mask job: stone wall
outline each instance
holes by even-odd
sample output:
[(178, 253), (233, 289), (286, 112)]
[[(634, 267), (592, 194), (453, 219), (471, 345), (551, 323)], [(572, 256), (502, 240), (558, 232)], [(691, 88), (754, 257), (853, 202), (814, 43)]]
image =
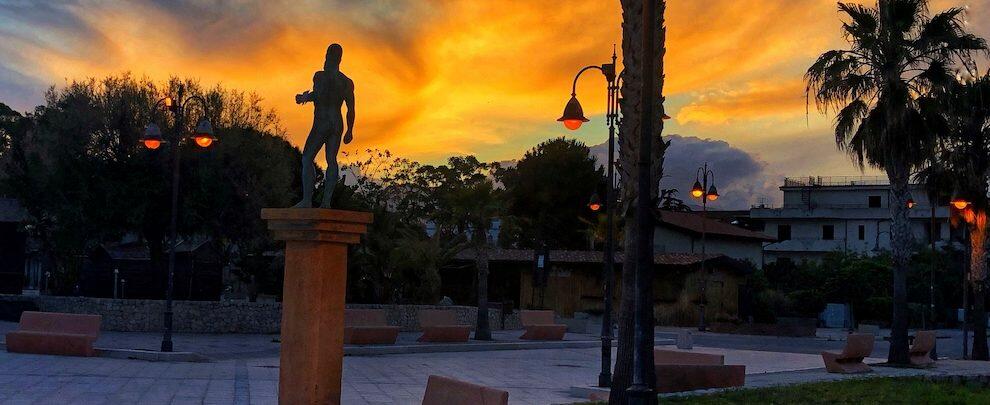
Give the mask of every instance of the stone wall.
[[(165, 301), (159, 300), (131, 300), (79, 297), (0, 295), (0, 304), (14, 304), (18, 307), (35, 308), (39, 311), (90, 314), (102, 315), (103, 330), (112, 331), (157, 332), (162, 330)], [(278, 333), (280, 327), (281, 303), (254, 303), (239, 301), (173, 301), (173, 320), (176, 332), (211, 333)], [(462, 323), (474, 326), (477, 316), (477, 307), (457, 306), (408, 305), (376, 305), (354, 304), (348, 308), (380, 308), (385, 310), (390, 324), (401, 326), (403, 331), (419, 331), (417, 311), (421, 309), (448, 309), (456, 311)], [(489, 309), (490, 326), (494, 330), (502, 329), (501, 310)], [(521, 329), (517, 311), (506, 317), (505, 324), (506, 329)]]

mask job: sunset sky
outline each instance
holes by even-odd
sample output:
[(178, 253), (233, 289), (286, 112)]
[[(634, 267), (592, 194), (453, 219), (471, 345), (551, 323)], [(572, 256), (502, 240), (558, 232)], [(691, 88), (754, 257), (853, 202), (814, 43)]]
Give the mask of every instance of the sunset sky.
[[(613, 44), (621, 41), (619, 1), (593, 0), (546, 1), (416, 0), (256, 1), (82, 1), (46, 2), (0, 0), (0, 101), (24, 112), (43, 102), (44, 89), (71, 80), (127, 72), (160, 80), (176, 74), (260, 94), (279, 113), (291, 141), (299, 145), (309, 130), (311, 107), (294, 105), (293, 95), (310, 87), (313, 72), (321, 68), (326, 45), (337, 41), (345, 47), (342, 70), (356, 82), (357, 122), (354, 143), (347, 148), (383, 148), (419, 161), (436, 162), (455, 154), (474, 154), (485, 160), (512, 160), (543, 139), (564, 135), (595, 145), (604, 142), (604, 86), (602, 77), (589, 74), (579, 82), (578, 93), (592, 122), (576, 133), (565, 131), (556, 121), (569, 94), (571, 79), (583, 65), (607, 63)], [(817, 54), (843, 45), (836, 3), (830, 0), (670, 0), (667, 8), (666, 108), (671, 117), (664, 134), (678, 134), (682, 164), (692, 167), (727, 153), (748, 162), (742, 169), (730, 166), (729, 160), (712, 162), (737, 191), (733, 205), (748, 204), (756, 195), (771, 194), (783, 175), (848, 175), (860, 173), (834, 145), (829, 119), (813, 109), (807, 116), (802, 75)], [(969, 28), (990, 38), (990, 0), (936, 0), (932, 10), (968, 5)]]

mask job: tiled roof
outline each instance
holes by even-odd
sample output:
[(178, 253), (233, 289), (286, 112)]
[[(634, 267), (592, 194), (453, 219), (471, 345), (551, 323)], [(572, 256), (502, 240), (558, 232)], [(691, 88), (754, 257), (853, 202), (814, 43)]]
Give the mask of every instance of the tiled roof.
[[(603, 261), (603, 252), (599, 251), (573, 250), (550, 250), (549, 255), (549, 261), (559, 263), (599, 263)], [(686, 266), (700, 263), (706, 256), (708, 260), (728, 257), (721, 254), (709, 254), (705, 255), (694, 253), (659, 253), (654, 256), (655, 265)], [(519, 262), (530, 262), (534, 260), (534, 249), (492, 249), (488, 251), (489, 261)], [(467, 249), (457, 254), (455, 258), (459, 260), (473, 260), (475, 256), (474, 249)], [(624, 262), (624, 253), (616, 251), (614, 262), (619, 264)]]
[(709, 235), (718, 236), (725, 238), (732, 238), (758, 240), (765, 241), (775, 241), (776, 239), (768, 235), (761, 233), (752, 231), (709, 218), (702, 218), (701, 214), (690, 212), (679, 212), (663, 210), (655, 210), (658, 225), (665, 225), (700, 235), (703, 230)]

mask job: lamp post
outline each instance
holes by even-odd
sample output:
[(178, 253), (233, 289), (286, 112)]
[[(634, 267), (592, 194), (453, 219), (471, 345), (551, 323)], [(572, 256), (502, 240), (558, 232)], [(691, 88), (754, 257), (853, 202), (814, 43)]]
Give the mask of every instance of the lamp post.
[(719, 197), (714, 181), (714, 172), (708, 166), (707, 161), (703, 166), (698, 168), (696, 175), (696, 181), (693, 186), (691, 192), (692, 197), (701, 199), (702, 208), (702, 219), (701, 223), (702, 227), (702, 251), (701, 270), (702, 276), (700, 294), (699, 308), (700, 313), (698, 331), (707, 331), (705, 315), (707, 297), (706, 295), (707, 291), (708, 275), (706, 271), (706, 234), (707, 206), (708, 201), (716, 201)]
[[(154, 108), (163, 107), (165, 111), (170, 112), (174, 120), (173, 131), (170, 140), (165, 139), (159, 126), (153, 122), (146, 126), (144, 136), (139, 140), (148, 150), (156, 150), (164, 143), (171, 143), (171, 152), (173, 156), (170, 224), (169, 225), (169, 245), (166, 298), (166, 306), (163, 314), (164, 326), (163, 338), (161, 348), (161, 352), (171, 352), (173, 348), (172, 338), (173, 326), (173, 300), (175, 257), (177, 242), (178, 195), (180, 178), (181, 144), (185, 141), (193, 141), (198, 147), (206, 148), (212, 145), (216, 140), (212, 125), (207, 118), (207, 102), (197, 94), (182, 99), (184, 89), (180, 87), (179, 92), (179, 102), (172, 98), (167, 96), (161, 99), (155, 104)], [(195, 128), (190, 135), (184, 135), (186, 122), (185, 110), (197, 103), (202, 116)]]
[[(582, 68), (573, 79), (571, 97), (566, 105), (562, 115), (557, 121), (562, 122), (567, 129), (576, 130), (585, 122), (590, 121), (583, 115), (583, 109), (576, 96), (576, 84), (581, 75), (588, 70), (598, 70), (603, 74), (606, 80), (607, 95), (606, 124), (609, 130), (608, 141), (607, 187), (604, 205), (606, 210), (606, 227), (603, 278), (604, 278), (604, 296), (601, 335), (602, 346), (601, 351), (601, 368), (598, 384), (599, 388), (611, 386), (611, 376), (612, 308), (614, 249), (614, 208), (615, 204), (614, 183), (614, 143), (616, 128), (619, 118), (619, 80), (616, 70), (617, 53), (613, 48), (612, 62), (598, 66), (593, 65)], [(588, 207), (595, 212), (602, 207), (595, 194)]]

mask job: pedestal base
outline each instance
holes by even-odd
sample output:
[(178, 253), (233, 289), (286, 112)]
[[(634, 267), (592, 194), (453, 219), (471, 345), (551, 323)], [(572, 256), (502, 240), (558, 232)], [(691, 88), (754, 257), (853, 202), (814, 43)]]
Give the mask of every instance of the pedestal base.
[(267, 221), (276, 239), (285, 241), (285, 265), (282, 308), (279, 390), (279, 404), (340, 404), (343, 349), (343, 328), (347, 267), (347, 246), (358, 242), (373, 218), (370, 213), (324, 209), (263, 209), (261, 215)]

